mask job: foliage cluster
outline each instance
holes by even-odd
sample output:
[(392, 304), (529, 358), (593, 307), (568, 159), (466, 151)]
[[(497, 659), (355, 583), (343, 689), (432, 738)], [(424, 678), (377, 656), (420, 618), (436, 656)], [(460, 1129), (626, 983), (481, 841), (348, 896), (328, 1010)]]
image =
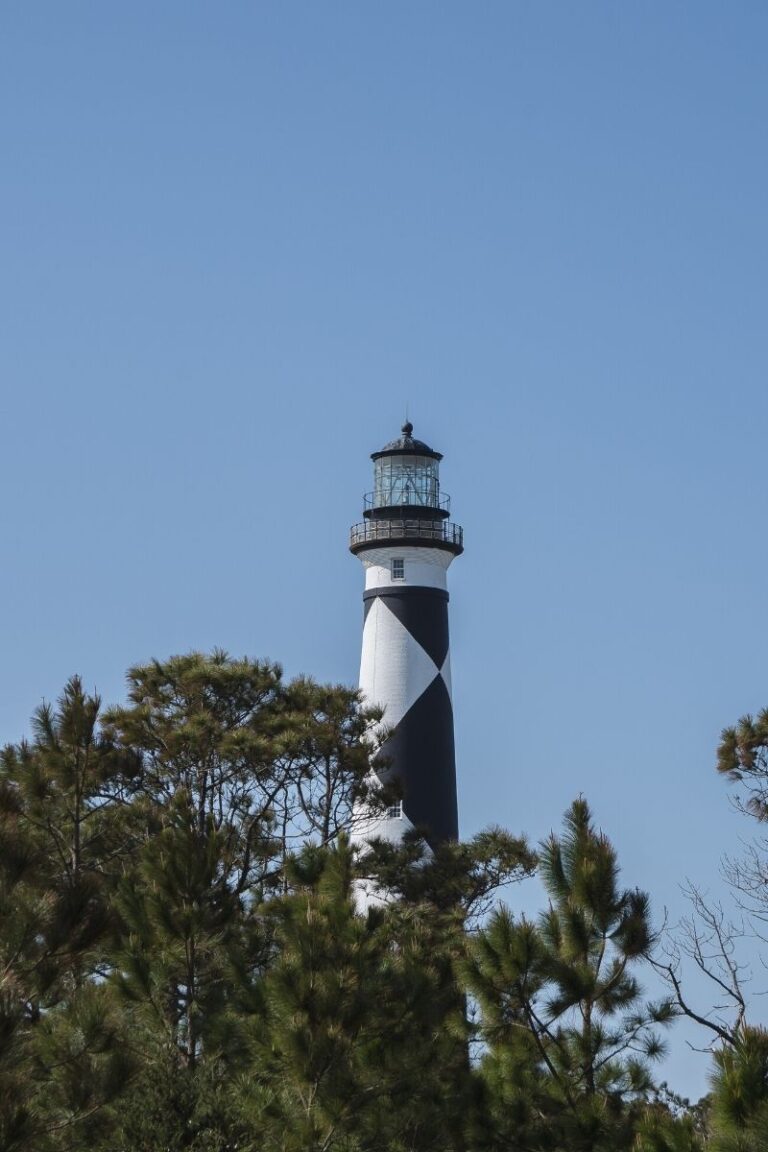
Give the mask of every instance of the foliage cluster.
[[(416, 835), (397, 848), (381, 842), (360, 859), (349, 841), (359, 807), (390, 801), (370, 789), (371, 735), (381, 717), (363, 708), (356, 692), (300, 679), (286, 684), (276, 664), (191, 654), (130, 669), (126, 706), (106, 710), (75, 676), (54, 706), (44, 705), (34, 715), (31, 738), (5, 748), (0, 757), (0, 1152), (257, 1152), (584, 1152), (767, 1148), (768, 1040), (743, 1022), (716, 1055), (713, 1095), (706, 1116), (655, 1085), (651, 1068), (663, 1051), (662, 1032), (682, 1010), (674, 998), (650, 1001), (639, 975), (656, 945), (646, 894), (622, 887), (616, 852), (581, 798), (569, 808), (562, 831), (533, 851), (524, 840), (498, 828), (430, 854)], [(536, 920), (517, 915), (496, 900), (499, 889), (539, 867), (548, 905)], [(356, 895), (372, 875), (387, 896), (363, 912)]]

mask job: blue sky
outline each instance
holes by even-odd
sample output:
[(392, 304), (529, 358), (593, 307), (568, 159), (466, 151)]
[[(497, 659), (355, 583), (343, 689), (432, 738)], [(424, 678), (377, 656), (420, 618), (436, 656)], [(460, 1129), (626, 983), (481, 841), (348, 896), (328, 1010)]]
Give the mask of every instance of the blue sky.
[[(417, 434), (445, 453), (443, 481), (466, 533), (466, 554), (452, 567), (452, 649), (463, 834), (496, 821), (540, 839), (581, 791), (618, 847), (626, 881), (650, 890), (658, 917), (682, 912), (678, 885), (687, 875), (716, 893), (719, 859), (750, 833), (712, 767), (721, 726), (768, 703), (764, 645), (766, 363), (768, 10), (761, 4), (382, 3), (200, 4), (23, 3), (0, 12), (0, 514), (5, 545), (0, 582), (0, 741), (21, 737), (32, 709), (76, 670), (110, 702), (121, 699), (126, 666), (149, 657), (214, 646), (280, 660), (288, 671), (354, 684), (361, 636), (361, 571), (345, 545), (370, 480), (368, 453), (396, 434), (407, 406)], [(681, 1032), (667, 1066), (671, 1083), (694, 1095), (704, 1090), (707, 1059), (688, 1051)], [(535, 907), (530, 890), (511, 899)]]

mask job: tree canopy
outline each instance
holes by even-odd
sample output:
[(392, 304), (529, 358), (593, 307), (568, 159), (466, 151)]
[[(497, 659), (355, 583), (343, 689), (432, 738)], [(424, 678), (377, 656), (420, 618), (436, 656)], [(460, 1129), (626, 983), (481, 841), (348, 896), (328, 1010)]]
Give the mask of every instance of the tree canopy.
[[(573, 801), (558, 832), (533, 849), (521, 834), (497, 827), (430, 853), (416, 831), (397, 846), (381, 842), (360, 857), (349, 839), (360, 805), (384, 802), (368, 790), (372, 732), (378, 719), (354, 690), (301, 678), (286, 683), (277, 664), (212, 652), (156, 660), (129, 669), (126, 702), (108, 709), (73, 676), (56, 702), (36, 709), (28, 736), (0, 754), (0, 1152), (140, 1152), (189, 1149), (198, 1152), (417, 1152), (674, 1150), (763, 1148), (768, 1095), (764, 1033), (745, 1022), (716, 1051), (709, 1109), (693, 1109), (654, 1081), (665, 1031), (682, 1009), (675, 997), (653, 1001), (642, 988), (658, 943), (647, 893), (622, 883), (617, 852), (583, 797)], [(746, 809), (762, 820), (764, 729), (745, 726), (724, 737), (720, 769), (754, 789)], [(536, 919), (516, 913), (513, 884), (538, 870), (546, 904)], [(389, 898), (366, 911), (356, 897), (359, 884), (374, 877)]]

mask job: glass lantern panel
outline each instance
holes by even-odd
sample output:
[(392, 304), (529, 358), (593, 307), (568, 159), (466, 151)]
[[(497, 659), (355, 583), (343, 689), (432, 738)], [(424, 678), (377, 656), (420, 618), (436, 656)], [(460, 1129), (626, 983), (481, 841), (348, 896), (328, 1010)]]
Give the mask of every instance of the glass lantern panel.
[(437, 507), (439, 503), (439, 463), (431, 457), (405, 455), (379, 458), (375, 463), (374, 492), (374, 505), (378, 507), (400, 505), (430, 506)]

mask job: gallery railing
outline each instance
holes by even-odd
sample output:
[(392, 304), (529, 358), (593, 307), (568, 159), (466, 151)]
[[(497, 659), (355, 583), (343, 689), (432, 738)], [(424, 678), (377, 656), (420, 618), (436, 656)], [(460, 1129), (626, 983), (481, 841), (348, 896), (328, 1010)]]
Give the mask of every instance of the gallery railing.
[(350, 547), (354, 548), (364, 544), (391, 541), (426, 541), (446, 545), (459, 551), (463, 550), (463, 530), (461, 526), (442, 520), (425, 520), (398, 519), (394, 520), (369, 520), (353, 525), (350, 532)]

